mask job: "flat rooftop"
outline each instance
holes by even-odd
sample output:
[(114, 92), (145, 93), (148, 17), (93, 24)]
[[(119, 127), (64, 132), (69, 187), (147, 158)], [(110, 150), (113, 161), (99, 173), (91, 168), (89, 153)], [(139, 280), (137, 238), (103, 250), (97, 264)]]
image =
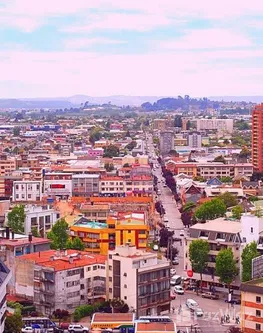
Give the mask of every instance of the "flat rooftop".
[(227, 233), (233, 233), (235, 234), (241, 232), (241, 224), (239, 221), (227, 220), (223, 218), (218, 218), (214, 220), (210, 220), (205, 223), (198, 223), (189, 228), (195, 230), (214, 231), (220, 232), (223, 231)]
[(134, 315), (131, 313), (94, 313), (92, 320), (92, 323), (101, 322), (109, 323), (110, 322), (126, 322), (128, 323), (133, 322), (134, 318)]
[(106, 223), (102, 223), (94, 221), (93, 221), (87, 220), (89, 221), (83, 221), (77, 222), (72, 226), (79, 227), (84, 227), (92, 229), (101, 229), (108, 228), (107, 224)]
[(138, 322), (137, 324), (136, 322), (136, 327), (135, 332), (175, 332), (175, 324), (172, 322), (165, 322), (167, 323), (161, 322)]

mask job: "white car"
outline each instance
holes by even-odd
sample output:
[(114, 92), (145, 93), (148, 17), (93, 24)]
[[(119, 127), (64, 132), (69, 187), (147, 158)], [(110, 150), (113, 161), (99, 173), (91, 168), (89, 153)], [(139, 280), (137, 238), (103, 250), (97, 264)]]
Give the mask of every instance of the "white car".
[(159, 246), (156, 244), (153, 245), (153, 250), (156, 251), (160, 250), (159, 249)]
[(183, 295), (184, 293), (184, 289), (180, 286), (175, 286), (174, 289), (174, 293), (178, 294), (179, 295)]
[(26, 328), (22, 328), (21, 332), (24, 333), (34, 333), (34, 329), (31, 327), (24, 327)]
[(197, 317), (202, 317), (204, 314), (202, 309), (198, 307), (196, 308), (195, 308), (194, 312)]
[(171, 276), (177, 275), (176, 274), (176, 269), (172, 268), (171, 270), (170, 268), (170, 272)]
[(87, 327), (85, 327), (79, 324), (71, 324), (70, 326), (69, 324), (68, 331), (70, 333), (89, 333), (89, 328)]

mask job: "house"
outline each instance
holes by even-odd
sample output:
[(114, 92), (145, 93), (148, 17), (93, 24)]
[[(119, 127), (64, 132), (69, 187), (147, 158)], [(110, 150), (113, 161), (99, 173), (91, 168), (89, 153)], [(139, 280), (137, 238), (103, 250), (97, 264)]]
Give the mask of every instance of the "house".
[(4, 333), (5, 319), (7, 310), (6, 301), (7, 289), (7, 285), (9, 281), (11, 278), (11, 273), (10, 271), (4, 263), (0, 260), (0, 333)]
[(14, 181), (13, 184), (13, 201), (16, 202), (33, 202), (40, 201), (42, 198), (42, 182), (40, 181), (23, 180), (19, 181)]

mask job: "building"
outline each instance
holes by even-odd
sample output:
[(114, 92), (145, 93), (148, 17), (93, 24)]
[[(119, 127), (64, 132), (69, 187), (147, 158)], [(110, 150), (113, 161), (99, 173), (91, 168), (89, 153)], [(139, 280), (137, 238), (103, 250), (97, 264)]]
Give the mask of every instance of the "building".
[(128, 243), (135, 246), (139, 249), (146, 249), (149, 231), (149, 227), (144, 213), (115, 213), (115, 216), (108, 216), (106, 223), (103, 223), (82, 217), (70, 227), (70, 234), (72, 238), (79, 237), (84, 243), (87, 250), (96, 253), (107, 254), (109, 250), (113, 250), (117, 246)]
[(54, 196), (63, 198), (67, 198), (71, 196), (72, 196), (72, 175), (71, 173), (55, 172), (53, 173), (45, 173), (43, 178), (44, 180), (44, 191), (47, 196)]
[(15, 270), (15, 258), (21, 256), (25, 254), (34, 253), (39, 253), (50, 249), (50, 240), (44, 238), (32, 237), (22, 234), (17, 234), (13, 232), (12, 233), (8, 227), (6, 228), (0, 228), (0, 260), (4, 262), (11, 272), (11, 278), (9, 283), (8, 288), (10, 294), (15, 294), (15, 281), (16, 277)]
[(172, 124), (171, 120), (167, 119), (154, 119), (153, 122), (153, 129), (161, 131), (164, 131), (168, 129)]
[(109, 204), (99, 204), (83, 203), (80, 208), (81, 213), (87, 218), (91, 220), (97, 221), (99, 222), (106, 223), (110, 210)]
[(0, 333), (4, 333), (4, 329), (6, 313), (7, 310), (6, 303), (7, 285), (11, 277), (11, 273), (10, 271), (2, 261), (0, 259)]
[(0, 158), (0, 176), (4, 176), (7, 175), (13, 171), (15, 171), (17, 166), (16, 159), (15, 157), (9, 157), (6, 155), (1, 155)]
[(233, 119), (218, 119), (214, 118), (210, 119), (202, 118), (200, 119), (196, 119), (197, 127), (197, 131), (208, 130), (215, 130), (222, 133), (232, 133), (233, 131)]
[(100, 194), (105, 195), (117, 195), (124, 196), (125, 194), (124, 180), (122, 177), (114, 176), (101, 176), (100, 183), (100, 188), (99, 190)]
[(191, 148), (198, 149), (202, 147), (202, 137), (200, 132), (192, 132), (188, 134), (188, 146)]
[(73, 196), (79, 196), (84, 197), (88, 196), (97, 195), (99, 194), (99, 177), (101, 177), (97, 174), (75, 174), (77, 175), (73, 175), (72, 180), (73, 191), (72, 192)]
[(135, 246), (125, 245), (119, 246), (113, 251), (110, 251), (108, 255), (107, 266), (107, 299), (119, 298), (125, 301), (131, 310), (135, 311), (137, 316), (148, 315), (159, 315), (165, 311), (170, 311), (170, 263), (165, 259), (162, 260), (157, 258), (157, 254), (139, 250), (137, 250)]
[(263, 322), (262, 318), (263, 310), (263, 278), (261, 278), (246, 282), (241, 284), (241, 328), (242, 332), (247, 333), (255, 333), (263, 331)]
[(256, 171), (261, 172), (263, 172), (263, 119), (263, 104), (260, 104), (255, 107), (252, 113), (252, 162), (254, 167)]
[(160, 150), (161, 154), (169, 154), (170, 151), (174, 149), (174, 132), (172, 131), (162, 131), (160, 134)]
[(17, 274), (16, 287), (16, 294), (27, 298), (33, 300), (37, 310), (43, 314), (50, 315), (57, 309), (63, 309), (71, 312), (79, 305), (91, 303), (105, 299), (105, 288), (106, 276), (105, 263), (106, 257), (81, 251), (71, 250), (67, 250), (59, 251), (52, 250), (43, 252), (25, 255), (16, 259), (15, 270)]
[(176, 328), (176, 324), (171, 320), (170, 322), (157, 322), (139, 321), (135, 323), (135, 333), (174, 333), (178, 332)]
[(91, 328), (92, 330), (101, 329), (118, 329), (118, 331), (120, 327), (130, 328), (134, 328), (134, 322), (135, 318), (134, 313), (104, 313), (98, 312), (93, 314), (91, 322)]
[(18, 202), (31, 202), (40, 201), (42, 198), (42, 182), (40, 181), (23, 180), (19, 181), (14, 181), (13, 184), (13, 201)]

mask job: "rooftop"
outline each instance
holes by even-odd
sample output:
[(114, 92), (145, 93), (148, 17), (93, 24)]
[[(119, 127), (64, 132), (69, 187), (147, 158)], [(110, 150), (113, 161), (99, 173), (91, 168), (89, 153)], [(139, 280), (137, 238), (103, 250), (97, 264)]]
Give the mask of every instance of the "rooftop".
[(161, 332), (175, 332), (175, 326), (173, 322), (138, 322), (137, 324), (136, 322), (136, 327), (135, 332), (156, 332), (154, 333)]
[(82, 217), (76, 223), (75, 222), (73, 226), (78, 227), (84, 227), (94, 229), (103, 229), (108, 227), (106, 223), (101, 223), (96, 221), (92, 221), (83, 217)]
[(134, 318), (134, 315), (131, 313), (94, 313), (92, 320), (92, 323), (99, 322), (107, 322), (105, 323), (114, 322), (129, 322), (127, 323), (133, 322)]
[(233, 233), (235, 234), (241, 232), (241, 224), (239, 221), (227, 220), (223, 218), (216, 218), (218, 219), (208, 221), (205, 223), (198, 223), (189, 228), (194, 230), (215, 231), (223, 231), (229, 233)]

